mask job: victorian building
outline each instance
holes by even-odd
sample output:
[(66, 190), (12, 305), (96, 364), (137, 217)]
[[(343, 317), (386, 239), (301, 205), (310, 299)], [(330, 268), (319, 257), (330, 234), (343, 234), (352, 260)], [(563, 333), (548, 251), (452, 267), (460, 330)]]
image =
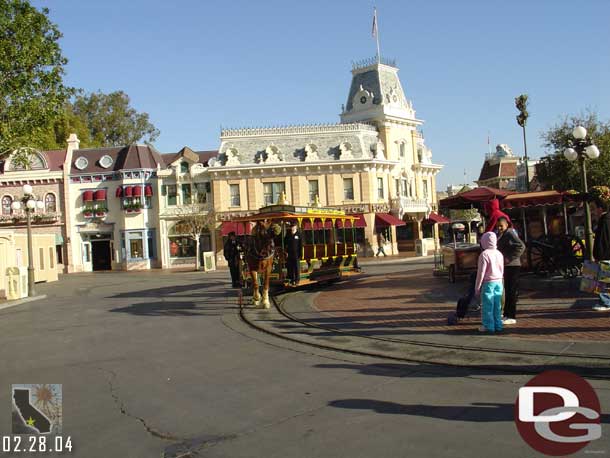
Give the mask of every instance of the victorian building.
[[(193, 151), (185, 146), (178, 153), (161, 155), (164, 163), (157, 173), (157, 190), (159, 214), (159, 232), (160, 262), (162, 268), (195, 267), (197, 255), (200, 259), (201, 264), (206, 270), (215, 266), (214, 257), (215, 246), (214, 227), (195, 232), (190, 222), (194, 219), (205, 220), (207, 214), (213, 207), (212, 187), (208, 170), (208, 161), (217, 155), (217, 151)], [(199, 245), (195, 242), (199, 238)]]
[(514, 155), (511, 148), (505, 144), (498, 144), (495, 152), (486, 154), (484, 163), (481, 170), (479, 178), (476, 182), (478, 186), (485, 186), (498, 189), (515, 190), (517, 185), (517, 170), (520, 158)]
[[(31, 149), (23, 149), (18, 153), (7, 155), (0, 163), (0, 297), (5, 297), (7, 288), (5, 276), (7, 267), (26, 267), (28, 263), (26, 217), (22, 201), (24, 195), (23, 186), (27, 184), (32, 186), (32, 197), (38, 204), (31, 214), (33, 249), (33, 263), (35, 270), (35, 281), (57, 281), (58, 275), (66, 270), (67, 258), (66, 240), (67, 235), (63, 217), (65, 210), (65, 188), (64, 173), (62, 168), (65, 157), (65, 150), (49, 151), (43, 152)], [(16, 201), (22, 206), (18, 209), (15, 205)]]
[[(218, 157), (209, 161), (209, 172), (213, 188), (215, 210), (222, 224), (219, 236), (225, 235), (235, 228), (230, 222), (232, 218), (256, 212), (260, 207), (276, 203), (283, 192), (290, 204), (307, 206), (315, 203), (344, 210), (348, 213), (358, 215), (357, 234), (362, 254), (371, 254), (377, 247), (380, 233), (387, 239), (386, 253), (396, 253), (400, 250), (414, 250), (416, 241), (424, 237), (422, 222), (436, 206), (435, 176), (443, 166), (432, 163), (430, 150), (425, 146), (423, 135), (417, 130), (424, 122), (416, 117), (412, 104), (406, 97), (394, 63), (371, 60), (353, 66), (351, 87), (338, 124), (259, 128), (225, 129), (221, 131), (221, 142)], [(222, 247), (222, 240), (218, 237), (217, 246)]]

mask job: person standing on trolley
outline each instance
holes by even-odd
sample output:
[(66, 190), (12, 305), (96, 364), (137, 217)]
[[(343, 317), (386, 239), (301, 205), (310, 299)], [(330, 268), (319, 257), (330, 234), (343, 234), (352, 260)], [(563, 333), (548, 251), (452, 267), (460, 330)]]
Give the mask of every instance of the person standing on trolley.
[(296, 286), (300, 280), (300, 260), (302, 249), (302, 239), (298, 231), (297, 223), (293, 221), (290, 223), (289, 230), (286, 234), (284, 240), (284, 249), (286, 250), (287, 258), (287, 271), (288, 279), (291, 285)]

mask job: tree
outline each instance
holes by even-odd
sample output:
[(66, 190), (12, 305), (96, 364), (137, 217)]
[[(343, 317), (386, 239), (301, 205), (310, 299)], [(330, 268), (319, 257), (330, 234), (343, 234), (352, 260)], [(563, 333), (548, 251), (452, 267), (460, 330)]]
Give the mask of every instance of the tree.
[(8, 153), (19, 147), (41, 147), (44, 140), (44, 134), (49, 124), (63, 109), (64, 105), (74, 91), (63, 83), (64, 67), (68, 61), (63, 55), (58, 42), (62, 35), (55, 24), (49, 20), (47, 7), (39, 11), (26, 0), (0, 0), (0, 155)]
[(195, 270), (200, 270), (200, 238), (205, 232), (214, 230), (216, 222), (216, 216), (210, 204), (206, 203), (199, 203), (195, 195), (192, 201), (176, 208), (176, 215), (180, 218), (181, 232), (187, 234), (196, 244), (196, 259)]
[(589, 187), (599, 185), (607, 185), (610, 181), (610, 122), (600, 121), (596, 113), (588, 111), (578, 116), (566, 116), (561, 122), (542, 133), (543, 145), (548, 152), (547, 156), (543, 157), (537, 167), (537, 178), (544, 189), (555, 189), (560, 191), (571, 190), (583, 191), (580, 176), (578, 161), (570, 162), (563, 156), (563, 152), (567, 145), (573, 129), (576, 125), (581, 125), (586, 128), (590, 137), (600, 150), (600, 158), (587, 161), (587, 177)]
[(71, 103), (67, 103), (64, 108), (63, 112), (51, 122), (47, 128), (41, 136), (41, 148), (46, 149), (61, 149), (66, 147), (66, 140), (71, 133), (76, 133), (80, 141), (80, 148), (97, 147), (102, 146), (100, 143), (94, 142), (91, 138), (89, 129), (85, 121), (74, 113)]
[(128, 95), (122, 91), (117, 91), (107, 94), (99, 92), (77, 96), (72, 106), (74, 114), (84, 121), (89, 130), (92, 144), (107, 146), (121, 146), (143, 141), (150, 143), (156, 139), (160, 132), (150, 121), (148, 113), (139, 113), (130, 106), (130, 100)]

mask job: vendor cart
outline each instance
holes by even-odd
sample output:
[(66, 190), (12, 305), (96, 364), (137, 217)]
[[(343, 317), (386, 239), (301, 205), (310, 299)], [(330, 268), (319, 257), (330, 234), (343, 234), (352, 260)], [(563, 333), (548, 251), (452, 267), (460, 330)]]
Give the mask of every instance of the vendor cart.
[(471, 243), (452, 243), (442, 247), (442, 251), (443, 263), (448, 272), (449, 280), (451, 283), (455, 283), (458, 276), (467, 275), (477, 270), (478, 261), (478, 257), (481, 251), (480, 245)]

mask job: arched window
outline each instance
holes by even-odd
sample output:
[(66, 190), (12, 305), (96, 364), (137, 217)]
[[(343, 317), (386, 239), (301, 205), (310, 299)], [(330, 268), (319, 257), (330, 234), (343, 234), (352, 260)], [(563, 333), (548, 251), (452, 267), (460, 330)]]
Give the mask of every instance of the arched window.
[(47, 193), (45, 197), (45, 211), (48, 213), (53, 213), (57, 211), (56, 200), (56, 196), (51, 193)]
[(2, 215), (8, 216), (7, 215), (12, 215), (12, 203), (13, 201), (12, 197), (8, 196), (4, 196), (1, 201), (2, 207)]

